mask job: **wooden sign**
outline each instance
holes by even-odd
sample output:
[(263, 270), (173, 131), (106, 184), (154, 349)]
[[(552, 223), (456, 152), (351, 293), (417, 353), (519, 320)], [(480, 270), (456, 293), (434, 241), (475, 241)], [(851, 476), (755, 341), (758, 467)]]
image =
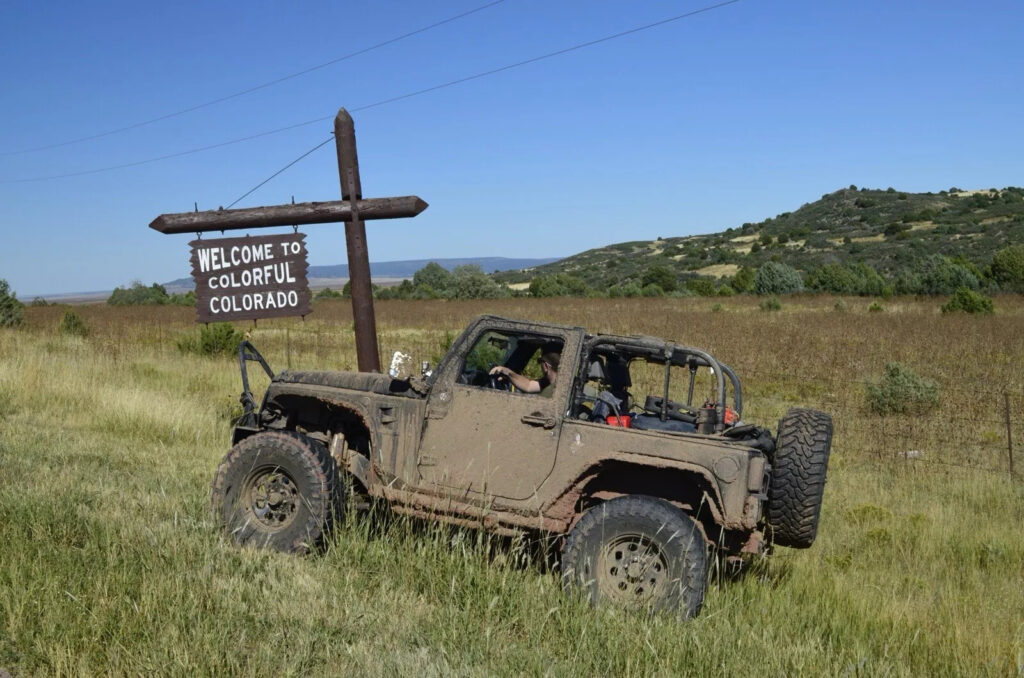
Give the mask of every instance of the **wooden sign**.
[(304, 233), (191, 241), (192, 275), (196, 283), (197, 321), (201, 323), (305, 315), (311, 312), (311, 297), (307, 277), (308, 267)]
[[(342, 200), (234, 209), (222, 209), (161, 215), (151, 222), (150, 228), (167, 234), (261, 228), (278, 226), (344, 222), (349, 267), (354, 329), (358, 369), (363, 372), (380, 372), (380, 365), (364, 221), (417, 216), (428, 204), (416, 196), (364, 198), (362, 192), (353, 119), (343, 107), (335, 116), (334, 127)], [(277, 304), (279, 297), (233, 296), (224, 303), (224, 289), (204, 290), (197, 285), (197, 295), (203, 295), (198, 306), (198, 321), (258, 318), (309, 313), (309, 294), (304, 282), (301, 291), (295, 288), (296, 296), (285, 299), (285, 311)], [(203, 265), (193, 254), (193, 270), (198, 283), (200, 277), (196, 273)], [(213, 269), (213, 254), (207, 253), (206, 265), (212, 273), (223, 269)], [(192, 245), (204, 247), (223, 241), (193, 241)], [(205, 284), (220, 285), (219, 272), (217, 278), (207, 276)], [(300, 305), (295, 310), (291, 304), (297, 297)], [(265, 306), (275, 304), (269, 314)], [(257, 304), (264, 305), (263, 311), (256, 308)], [(219, 252), (216, 261), (223, 261)], [(301, 301), (303, 293), (307, 301)]]

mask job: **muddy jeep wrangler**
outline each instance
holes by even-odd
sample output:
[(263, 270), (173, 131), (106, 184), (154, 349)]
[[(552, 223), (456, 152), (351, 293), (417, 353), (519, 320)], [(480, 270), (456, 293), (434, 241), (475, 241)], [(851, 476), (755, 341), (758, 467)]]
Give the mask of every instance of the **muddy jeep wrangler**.
[[(792, 409), (780, 420), (777, 434), (742, 421), (742, 390), (735, 372), (706, 352), (653, 337), (592, 334), (582, 328), (483, 316), (469, 324), (434, 370), (403, 378), (379, 373), (285, 371), (275, 374), (247, 341), (240, 348), (245, 413), (233, 430), (233, 447), (219, 466), (212, 484), (212, 501), (220, 523), (236, 542), (302, 553), (321, 544), (342, 512), (375, 498), (395, 512), (504, 534), (554, 537), (561, 546), (561, 570), (565, 586), (593, 601), (675, 610), (687, 617), (698, 614), (705, 594), (710, 548), (732, 557), (762, 553), (772, 544), (806, 549), (815, 540), (832, 434), (831, 417), (809, 409)], [(525, 393), (491, 372), (496, 365), (539, 381), (539, 357), (559, 355), (553, 389)], [(258, 409), (249, 389), (247, 362), (258, 361), (272, 380)]]

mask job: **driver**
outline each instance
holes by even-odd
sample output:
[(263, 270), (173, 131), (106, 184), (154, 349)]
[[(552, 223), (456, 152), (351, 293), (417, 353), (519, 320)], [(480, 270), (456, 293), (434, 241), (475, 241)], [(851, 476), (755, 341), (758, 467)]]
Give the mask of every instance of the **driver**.
[(551, 397), (557, 380), (560, 354), (553, 351), (543, 352), (537, 359), (543, 371), (543, 376), (538, 380), (534, 380), (520, 374), (502, 365), (497, 365), (490, 370), (489, 374), (507, 377), (516, 388), (527, 393), (538, 393), (544, 397)]

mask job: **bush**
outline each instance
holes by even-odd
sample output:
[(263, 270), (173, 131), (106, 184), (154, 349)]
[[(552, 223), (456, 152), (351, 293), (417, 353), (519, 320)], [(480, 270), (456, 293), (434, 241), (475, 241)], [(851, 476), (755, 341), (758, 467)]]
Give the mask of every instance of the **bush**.
[(416, 271), (413, 276), (413, 284), (419, 287), (428, 287), (437, 292), (443, 294), (448, 288), (452, 281), (452, 274), (446, 269), (435, 262), (429, 262), (426, 266)]
[(453, 268), (451, 280), (447, 291), (450, 298), (459, 299), (487, 299), (502, 298), (511, 296), (510, 291), (506, 286), (497, 283), (491, 277), (484, 273), (479, 265), (469, 264)]
[(940, 395), (938, 386), (933, 382), (917, 375), (914, 371), (898, 362), (893, 361), (886, 364), (884, 377), (876, 384), (868, 384), (866, 390), (866, 400), (870, 411), (879, 415), (902, 414), (922, 414), (936, 407), (939, 403)]
[(833, 307), (835, 311), (840, 312), (844, 312), (848, 310), (848, 307), (845, 301), (840, 297), (835, 303)]
[(0, 279), (0, 327), (17, 327), (22, 323), (24, 306), (17, 298), (15, 293), (10, 290), (8, 282), (4, 279)]
[(942, 313), (961, 312), (965, 312), (971, 314), (990, 314), (994, 313), (993, 300), (966, 287), (960, 287), (949, 301), (941, 307)]
[(645, 285), (642, 289), (642, 296), (647, 297), (661, 297), (665, 296), (664, 290), (659, 286), (655, 284), (651, 283), (652, 284)]
[(333, 290), (329, 287), (325, 287), (317, 292), (313, 297), (314, 302), (315, 301), (330, 299), (342, 298), (343, 296), (342, 292)]
[(779, 311), (782, 307), (780, 300), (777, 296), (772, 296), (762, 300), (759, 304), (760, 311)]
[(184, 337), (177, 342), (178, 349), (182, 352), (208, 356), (217, 355), (236, 355), (238, 346), (244, 339), (244, 334), (236, 330), (231, 323), (211, 323), (202, 327), (198, 336), (192, 336)]
[(58, 326), (58, 333), (64, 335), (85, 338), (88, 334), (88, 330), (85, 324), (79, 316), (72, 311), (68, 310), (64, 315)]
[(799, 272), (791, 266), (776, 262), (767, 262), (758, 269), (754, 277), (754, 292), (759, 295), (778, 295), (799, 292), (803, 287), (803, 279)]
[(654, 285), (664, 292), (671, 292), (677, 289), (677, 280), (676, 275), (672, 270), (665, 266), (661, 265), (655, 265), (645, 271), (640, 282), (641, 288), (646, 288), (651, 285)]
[(170, 298), (163, 286), (155, 283), (149, 287), (144, 286), (141, 282), (135, 281), (127, 288), (116, 287), (106, 302), (113, 306), (138, 305), (160, 305), (167, 304)]
[(704, 277), (687, 279), (685, 287), (696, 295), (708, 297), (713, 296), (717, 293), (714, 283), (711, 279)]
[(876, 313), (883, 312), (884, 308), (881, 304), (876, 301), (871, 304), (868, 308), (868, 312)]
[(1014, 245), (999, 250), (994, 256), (991, 267), (992, 276), (1004, 290), (1011, 291), (1024, 292), (1024, 245)]
[(716, 303), (712, 305), (711, 310), (714, 312), (718, 312), (722, 311), (722, 307), (723, 308), (721, 303)]

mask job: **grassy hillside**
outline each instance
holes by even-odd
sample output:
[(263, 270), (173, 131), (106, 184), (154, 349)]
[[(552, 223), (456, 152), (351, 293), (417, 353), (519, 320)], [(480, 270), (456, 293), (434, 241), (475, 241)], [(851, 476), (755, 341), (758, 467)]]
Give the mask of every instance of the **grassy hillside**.
[(904, 193), (893, 189), (873, 190), (850, 187), (824, 195), (821, 199), (757, 223), (748, 223), (721, 233), (619, 243), (587, 251), (534, 269), (496, 274), (499, 280), (512, 284), (526, 282), (541, 275), (570, 274), (599, 289), (642, 280), (645, 271), (654, 266), (664, 266), (680, 276), (698, 275), (719, 278), (734, 275), (742, 267), (756, 268), (770, 261), (782, 262), (806, 273), (826, 264), (864, 262), (890, 280), (932, 254), (963, 258), (980, 269), (990, 264), (994, 252), (1009, 245), (1024, 243), (1024, 189), (1014, 187), (976, 191), (945, 190), (938, 193)]
[[(470, 317), (481, 312), (581, 324), (597, 330), (666, 335), (711, 349), (743, 377), (748, 419), (771, 426), (789, 406), (816, 406), (834, 414), (837, 428), (818, 542), (808, 551), (781, 549), (736, 581), (714, 577), (703, 613), (693, 622), (588, 608), (561, 596), (557, 575), (527, 557), (521, 545), (403, 522), (347, 522), (322, 555), (303, 558), (236, 548), (217, 533), (208, 504), (210, 478), (227, 445), (239, 387), (235, 361), (179, 354), (175, 339), (195, 331), (191, 308), (82, 306), (78, 311), (91, 332), (85, 341), (56, 335), (63, 308), (27, 308), (25, 328), (0, 332), (0, 666), (17, 675), (393, 675), (716, 676), (810, 675), (899, 676), (1017, 675), (1024, 664), (1024, 535), (1024, 486), (1008, 479), (1000, 391), (1010, 391), (1015, 441), (1024, 440), (1024, 334), (1024, 301), (1008, 295), (998, 298), (996, 316), (939, 316), (934, 303), (892, 299), (883, 313), (868, 313), (866, 301), (836, 313), (832, 298), (803, 298), (775, 313), (760, 313), (754, 298), (723, 299), (719, 313), (704, 299), (595, 299), (380, 302), (377, 316), (383, 353), (402, 348), (428, 360)], [(308, 320), (261, 321), (250, 337), (276, 368), (351, 367), (355, 362), (348, 303), (324, 302)], [(898, 359), (939, 384), (943, 398), (935, 411), (914, 417), (878, 417), (864, 408), (864, 381), (874, 379), (890, 359)]]

